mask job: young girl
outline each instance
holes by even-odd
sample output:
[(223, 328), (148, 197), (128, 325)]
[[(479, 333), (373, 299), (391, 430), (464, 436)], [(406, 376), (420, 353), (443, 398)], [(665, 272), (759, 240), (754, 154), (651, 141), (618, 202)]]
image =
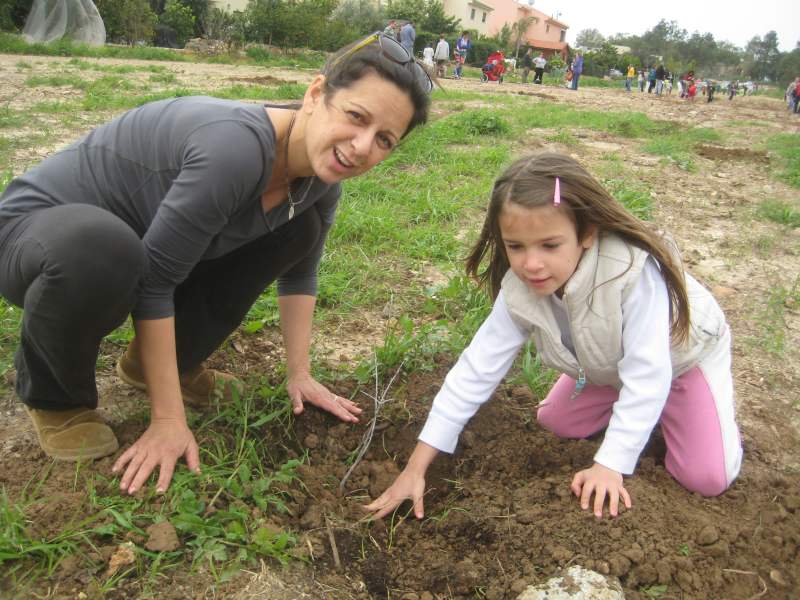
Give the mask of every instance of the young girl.
[[(729, 329), (719, 307), (709, 292), (684, 271), (671, 245), (627, 211), (573, 159), (559, 154), (543, 154), (518, 160), (496, 181), (482, 233), (467, 261), (467, 272), (490, 288), (495, 299), (493, 310), (446, 378), (407, 465), (389, 489), (367, 507), (377, 519), (389, 513), (405, 499), (412, 499), (416, 516), (422, 518), (425, 471), (439, 451), (453, 453), (462, 428), (492, 394), (528, 338), (534, 341), (543, 364), (563, 373), (537, 411), (540, 424), (560, 437), (585, 438), (605, 428), (605, 437), (590, 466), (574, 475), (570, 488), (586, 510), (594, 493), (593, 513), (601, 518), (607, 496), (611, 516), (617, 515), (620, 497), (628, 508), (632, 502), (623, 482), (623, 475), (631, 475), (655, 425), (660, 422), (667, 447), (665, 468), (686, 488), (706, 496), (720, 495), (738, 475), (742, 452), (734, 412)], [(484, 258), (489, 264), (479, 272)]]

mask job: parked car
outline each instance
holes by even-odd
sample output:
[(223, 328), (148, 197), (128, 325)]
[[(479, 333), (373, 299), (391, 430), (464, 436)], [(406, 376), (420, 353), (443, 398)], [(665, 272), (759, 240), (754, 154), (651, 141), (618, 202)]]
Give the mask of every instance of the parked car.
[(620, 70), (613, 68), (609, 70), (609, 75), (612, 79), (619, 78), (623, 76), (623, 74)]

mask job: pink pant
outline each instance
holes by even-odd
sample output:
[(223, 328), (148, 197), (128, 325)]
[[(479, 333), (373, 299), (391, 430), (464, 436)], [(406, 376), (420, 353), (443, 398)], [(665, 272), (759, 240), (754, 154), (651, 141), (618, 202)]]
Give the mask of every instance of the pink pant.
[[(724, 492), (738, 474), (741, 458), (741, 449), (738, 430), (733, 415), (732, 385), (729, 368), (730, 358), (729, 353), (727, 376), (707, 378), (702, 364), (693, 368), (674, 380), (660, 422), (667, 448), (665, 463), (666, 469), (679, 483), (689, 490), (707, 496), (715, 496)], [(537, 417), (541, 425), (561, 438), (585, 438), (605, 428), (609, 423), (613, 405), (619, 393), (614, 387), (587, 385), (575, 399), (570, 398), (575, 388), (575, 380), (563, 374), (538, 409)], [(712, 392), (712, 387), (717, 387), (717, 399)]]

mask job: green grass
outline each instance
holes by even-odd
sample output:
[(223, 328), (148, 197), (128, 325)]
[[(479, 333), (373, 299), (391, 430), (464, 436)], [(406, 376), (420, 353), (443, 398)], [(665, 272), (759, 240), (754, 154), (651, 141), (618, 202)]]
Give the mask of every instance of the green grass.
[(143, 495), (131, 497), (117, 493), (118, 481), (93, 472), (84, 476), (78, 463), (70, 492), (84, 491), (86, 506), (72, 505), (74, 512), (56, 534), (48, 532), (46, 524), (31, 528), (28, 515), (36, 506), (48, 501), (52, 463), (31, 479), (21, 496), (12, 501), (0, 486), (0, 559), (5, 579), (21, 590), (35, 578), (52, 575), (59, 563), (68, 556), (76, 557), (92, 573), (92, 550), (101, 545), (118, 545), (133, 535), (146, 537), (145, 529), (152, 524), (168, 521), (175, 527), (182, 543), (177, 550), (165, 553), (150, 552), (138, 544), (134, 547), (138, 558), (125, 575), (146, 578), (188, 562), (189, 569), (201, 565), (222, 581), (244, 568), (253, 568), (264, 558), (284, 563), (303, 555), (294, 550), (296, 536), (271, 524), (275, 514), (287, 513), (292, 488), (298, 484), (297, 468), (303, 460), (286, 459), (286, 451), (273, 441), (276, 432), (285, 431), (290, 417), (290, 404), (282, 387), (251, 386), (258, 390), (257, 396), (236, 399), (201, 419), (193, 418), (191, 424), (201, 447), (202, 474), (197, 475), (179, 467), (166, 494), (157, 495), (149, 487)]
[(794, 133), (784, 133), (771, 137), (767, 142), (767, 146), (770, 152), (777, 156), (780, 167), (777, 172), (777, 176), (793, 187), (800, 188), (800, 136)]
[(797, 203), (793, 203), (773, 199), (764, 201), (759, 206), (756, 213), (761, 217), (767, 220), (794, 228), (800, 227), (800, 210)]

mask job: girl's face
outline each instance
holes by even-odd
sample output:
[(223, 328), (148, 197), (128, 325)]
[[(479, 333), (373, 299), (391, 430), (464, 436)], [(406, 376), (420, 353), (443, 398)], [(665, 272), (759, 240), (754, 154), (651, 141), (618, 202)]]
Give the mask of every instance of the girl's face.
[(373, 73), (368, 73), (349, 87), (336, 91), (327, 97), (323, 90), (321, 77), (314, 81), (306, 93), (303, 108), (308, 114), (308, 120), (305, 130), (307, 158), (313, 173), (326, 183), (330, 184), (365, 173), (388, 156), (404, 134), (413, 117), (413, 106), (408, 94), (393, 83)]
[(535, 293), (540, 296), (563, 292), (563, 288), (575, 271), (584, 251), (594, 243), (594, 233), (589, 234), (582, 242), (578, 240), (574, 224), (564, 212), (553, 206), (527, 208), (508, 200), (500, 212), (499, 223), (502, 240), (512, 272)]

